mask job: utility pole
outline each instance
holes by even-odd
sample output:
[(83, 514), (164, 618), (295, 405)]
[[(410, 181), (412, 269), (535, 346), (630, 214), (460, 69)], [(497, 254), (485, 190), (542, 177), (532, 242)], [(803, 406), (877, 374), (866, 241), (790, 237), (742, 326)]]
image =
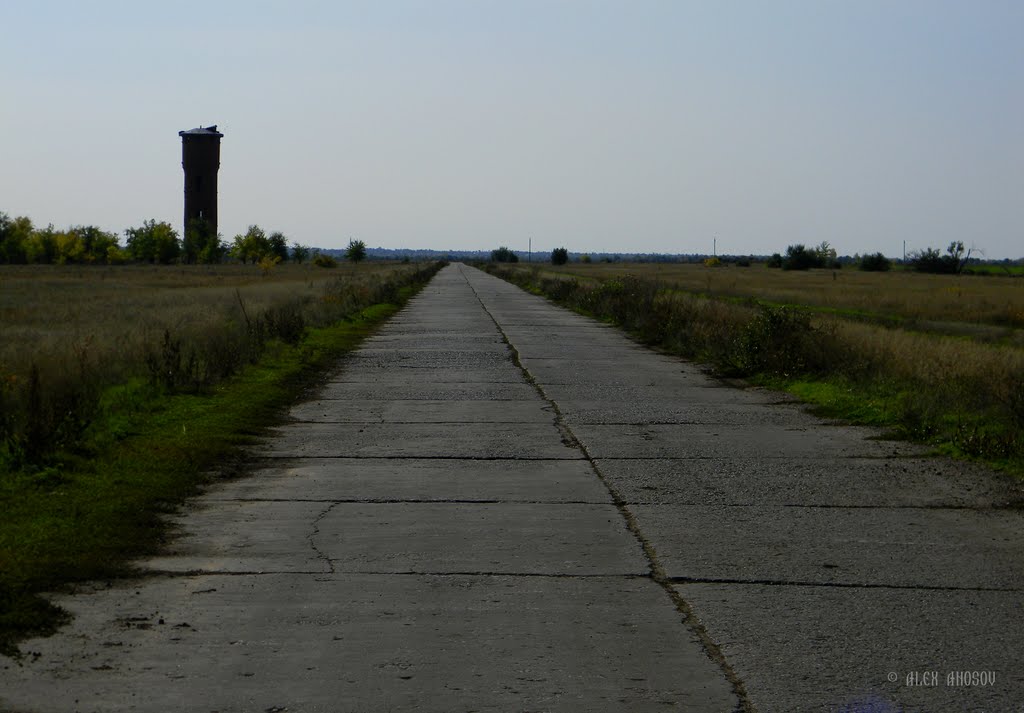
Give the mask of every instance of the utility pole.
[(717, 257), (717, 236), (714, 236), (713, 241), (713, 257)]
[(532, 262), (532, 236), (527, 240), (529, 240), (528, 255), (528, 262)]

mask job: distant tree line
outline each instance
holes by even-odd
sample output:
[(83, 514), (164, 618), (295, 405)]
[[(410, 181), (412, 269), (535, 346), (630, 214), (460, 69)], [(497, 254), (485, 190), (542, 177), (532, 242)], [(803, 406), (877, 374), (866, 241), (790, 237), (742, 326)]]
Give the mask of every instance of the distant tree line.
[(246, 233), (235, 236), (233, 243), (229, 245), (203, 220), (192, 221), (182, 237), (170, 223), (150, 220), (124, 231), (125, 241), (123, 245), (118, 235), (93, 226), (75, 226), (62, 230), (55, 229), (52, 224), (44, 228), (36, 228), (28, 217), (11, 217), (0, 211), (0, 264), (119, 264), (128, 263), (173, 264), (213, 264), (233, 259), (241, 262), (266, 265), (288, 260), (298, 263), (310, 260), (310, 247), (294, 243), (290, 247), (286, 238), (281, 232), (267, 233), (257, 225), (250, 226)]
[[(892, 267), (894, 262), (880, 252), (860, 256), (837, 258), (835, 250), (831, 248), (827, 242), (822, 242), (817, 248), (808, 248), (800, 243), (788, 247), (785, 256), (775, 252), (766, 262), (767, 266), (787, 270), (804, 270), (819, 268), (839, 269), (846, 263), (852, 263), (864, 271), (889, 271)], [(971, 259), (971, 250), (965, 249), (963, 241), (951, 241), (944, 254), (934, 248), (928, 248), (911, 254), (906, 262), (909, 267), (918, 272), (938, 274), (962, 274)]]
[(971, 257), (971, 250), (966, 250), (962, 241), (952, 241), (947, 248), (946, 253), (942, 255), (936, 248), (929, 248), (912, 254), (910, 264), (916, 271), (937, 274), (961, 274)]

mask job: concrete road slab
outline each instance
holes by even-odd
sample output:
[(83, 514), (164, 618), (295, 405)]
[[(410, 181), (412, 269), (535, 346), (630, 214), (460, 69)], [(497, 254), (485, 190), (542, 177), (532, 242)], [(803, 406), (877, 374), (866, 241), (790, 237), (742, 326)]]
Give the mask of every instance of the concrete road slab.
[(384, 501), (442, 502), (447, 501), (579, 503), (609, 504), (613, 501), (607, 490), (597, 478), (587, 461), (428, 459), (333, 459), (305, 458), (282, 462), (273, 459), (270, 465), (254, 470), (252, 477), (212, 487), (204, 500), (305, 500), (325, 502), (361, 501), (367, 502)]
[(742, 389), (732, 388), (720, 383), (710, 382), (705, 386), (697, 386), (669, 391), (653, 386), (606, 385), (594, 382), (575, 384), (540, 384), (545, 396), (561, 406), (565, 405), (570, 408), (577, 403), (603, 402), (610, 413), (614, 413), (619, 404), (646, 404), (650, 403), (695, 404), (770, 404), (780, 402), (780, 395), (758, 389)]
[[(677, 587), (681, 596), (692, 604), (745, 685), (753, 708), (758, 711), (926, 713), (942, 711), (984, 711), (1013, 713), (1021, 709), (1020, 691), (1024, 689), (1024, 650), (1019, 646), (1024, 607), (1019, 592), (740, 585), (687, 584)], [(994, 672), (994, 681), (958, 684), (955, 672)]]
[(293, 458), (310, 457), (364, 458), (369, 457), (419, 458), (540, 459), (583, 459), (581, 451), (561, 441), (554, 424), (521, 423), (512, 428), (500, 423), (457, 424), (447, 428), (427, 423), (398, 423), (334, 424), (305, 422), (291, 424), (271, 429), (274, 437), (252, 451), (260, 456)]
[(165, 572), (233, 572), (240, 573), (287, 572), (330, 573), (330, 563), (310, 542), (317, 519), (329, 510), (330, 504), (306, 501), (240, 502), (212, 502), (206, 501), (188, 508), (181, 514), (168, 518), (173, 524), (174, 537), (165, 554), (148, 560), (145, 565), (147, 569)]
[(535, 388), (526, 383), (459, 383), (439, 384), (408, 382), (365, 384), (367, 383), (340, 383), (328, 382), (317, 396), (323, 399), (345, 399), (368, 400), (374, 399), (388, 401), (403, 400), (491, 400), (495, 401), (514, 400), (536, 401), (537, 395)]
[(498, 367), (513, 367), (511, 353), (506, 349), (486, 351), (471, 351), (420, 349), (407, 349), (403, 350), (386, 348), (376, 349), (360, 349), (347, 358), (355, 369), (370, 367), (386, 368), (414, 366), (420, 368), (429, 368), (467, 370), (477, 370)]
[(332, 378), (332, 383), (390, 384), (398, 385), (404, 383), (418, 384), (485, 383), (499, 384), (504, 383), (521, 384), (526, 382), (521, 371), (510, 363), (499, 368), (477, 369), (459, 369), (416, 366), (412, 365), (396, 367), (377, 366), (373, 367), (354, 366)]
[(897, 458), (797, 459), (725, 458), (703, 459), (629, 460), (597, 460), (597, 466), (608, 483), (629, 503), (699, 505), (789, 505), (855, 507), (951, 507), (988, 509), (996, 507), (1020, 507), (1024, 499), (1024, 483), (1008, 476), (999, 477), (979, 467), (943, 458), (911, 459)]
[(502, 402), (475, 400), (448, 401), (412, 400), (341, 400), (319, 399), (298, 404), (289, 411), (290, 418), (299, 421), (342, 423), (371, 423), (376, 422), (409, 423), (553, 423), (555, 408), (539, 400)]
[(313, 543), (330, 561), (334, 572), (386, 573), (568, 575), (645, 575), (650, 570), (640, 547), (613, 505), (592, 505), (539, 503), (517, 504), (409, 503), (338, 503), (318, 521)]
[(605, 424), (611, 425), (676, 424), (733, 425), (751, 426), (762, 425), (797, 427), (823, 426), (823, 421), (807, 412), (803, 406), (782, 404), (717, 403), (705, 401), (697, 403), (666, 399), (655, 401), (618, 402), (612, 407), (608, 402), (596, 401), (579, 401), (559, 403), (560, 411), (568, 424), (596, 425)]
[(1024, 531), (1019, 530), (1020, 514), (1016, 511), (921, 508), (832, 508), (828, 507), (635, 505), (631, 508), (651, 540), (669, 577), (693, 580), (808, 583), (936, 588), (1015, 589), (1024, 581)]
[(450, 350), (455, 339), (463, 352), (507, 350), (507, 345), (491, 323), (488, 334), (474, 334), (459, 332), (440, 335), (432, 331), (411, 332), (405, 329), (399, 332), (379, 332), (367, 339), (364, 343), (368, 348), (381, 349), (393, 348), (405, 350), (419, 349), (428, 350)]
[(733, 711), (737, 705), (733, 692), (674, 611), (663, 605), (665, 593), (647, 578), (447, 577), (361, 575), (295, 576), (211, 576), (158, 579), (64, 600), (77, 616), (67, 638), (29, 641), (28, 648), (39, 654), (20, 666), (4, 661), (0, 707), (48, 713), (71, 711), (303, 711), (309, 713), (376, 711), (413, 712), (555, 710), (581, 713), (611, 711)]
[(788, 459), (807, 458), (897, 457), (923, 454), (925, 449), (901, 442), (866, 439), (875, 433), (867, 429), (841, 426), (821, 426), (814, 428), (769, 425), (691, 424), (607, 425), (574, 424), (571, 431), (594, 459), (620, 458), (634, 459), (645, 458), (784, 458)]
[(710, 381), (714, 381), (698, 369), (675, 358), (636, 348), (617, 350), (608, 354), (601, 350), (588, 352), (575, 346), (566, 348), (566, 354), (558, 356), (539, 356), (532, 354), (533, 348), (524, 348), (520, 343), (515, 342), (521, 365), (529, 371), (533, 367), (541, 368), (570, 367), (584, 363), (588, 369), (607, 370), (611, 371), (629, 369), (631, 358), (641, 357), (645, 363), (644, 371), (674, 375), (681, 375), (692, 378), (698, 377)]
[(637, 541), (626, 529), (614, 505), (530, 503), (390, 503), (227, 500), (207, 503), (174, 519), (177, 533), (167, 555), (147, 561), (148, 568), (166, 572), (213, 573), (331, 572), (465, 574), (588, 575), (645, 575), (649, 568)]
[(535, 362), (526, 366), (531, 376), (537, 381), (547, 386), (597, 383), (610, 386), (639, 386), (668, 390), (690, 386), (708, 386), (706, 377), (668, 369), (632, 370), (625, 366), (610, 365), (606, 366), (595, 366), (589, 363), (586, 369), (581, 369), (579, 363), (574, 360), (566, 360), (561, 364), (552, 365), (548, 359), (546, 364), (540, 366)]

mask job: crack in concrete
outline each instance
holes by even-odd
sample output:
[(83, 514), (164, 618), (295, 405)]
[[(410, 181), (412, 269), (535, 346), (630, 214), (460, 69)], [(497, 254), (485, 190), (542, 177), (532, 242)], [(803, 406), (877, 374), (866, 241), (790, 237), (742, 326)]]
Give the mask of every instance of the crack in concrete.
[(334, 562), (316, 545), (315, 539), (320, 533), (319, 525), (322, 520), (330, 514), (332, 510), (341, 503), (333, 502), (313, 520), (313, 528), (311, 534), (307, 537), (310, 547), (321, 561), (325, 562), (328, 568), (328, 573), (335, 574)]
[(563, 443), (568, 439), (579, 449), (611, 496), (629, 531), (638, 541), (647, 559), (651, 578), (665, 591), (677, 610), (683, 617), (682, 621), (700, 641), (710, 659), (717, 664), (731, 685), (738, 700), (736, 713), (756, 713), (743, 682), (726, 658), (719, 646), (696, 616), (691, 606), (674, 587), (659, 559), (653, 545), (641, 530), (635, 516), (619, 492), (604, 475), (587, 449), (579, 440), (565, 421), (558, 403), (548, 395), (521, 361), (520, 354), (498, 321), (491, 313), (459, 265), (460, 272), (484, 311), (492, 321), (512, 354), (515, 365), (522, 370), (527, 381), (544, 401), (551, 405), (555, 415), (555, 425), (563, 436)]

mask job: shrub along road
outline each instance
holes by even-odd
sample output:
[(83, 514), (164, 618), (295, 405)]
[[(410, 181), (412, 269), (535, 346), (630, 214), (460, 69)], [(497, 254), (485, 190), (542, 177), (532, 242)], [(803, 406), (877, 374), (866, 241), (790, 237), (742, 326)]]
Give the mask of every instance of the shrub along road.
[(471, 268), (455, 264), (443, 270), (409, 306), (348, 359), (314, 400), (301, 404), (255, 455), (252, 477), (214, 486), (176, 519), (178, 531), (166, 554), (144, 563), (158, 576), (91, 586), (59, 600), (76, 618), (55, 636), (25, 642), (23, 660), (0, 662), (0, 706), (20, 710), (262, 710), (289, 711), (618, 710), (1012, 710), (1023, 697), (1024, 520), (1019, 483), (963, 464), (927, 457), (914, 446), (872, 439), (869, 431), (822, 422), (767, 391), (728, 388), (686, 363), (646, 351), (607, 326), (570, 313)]

